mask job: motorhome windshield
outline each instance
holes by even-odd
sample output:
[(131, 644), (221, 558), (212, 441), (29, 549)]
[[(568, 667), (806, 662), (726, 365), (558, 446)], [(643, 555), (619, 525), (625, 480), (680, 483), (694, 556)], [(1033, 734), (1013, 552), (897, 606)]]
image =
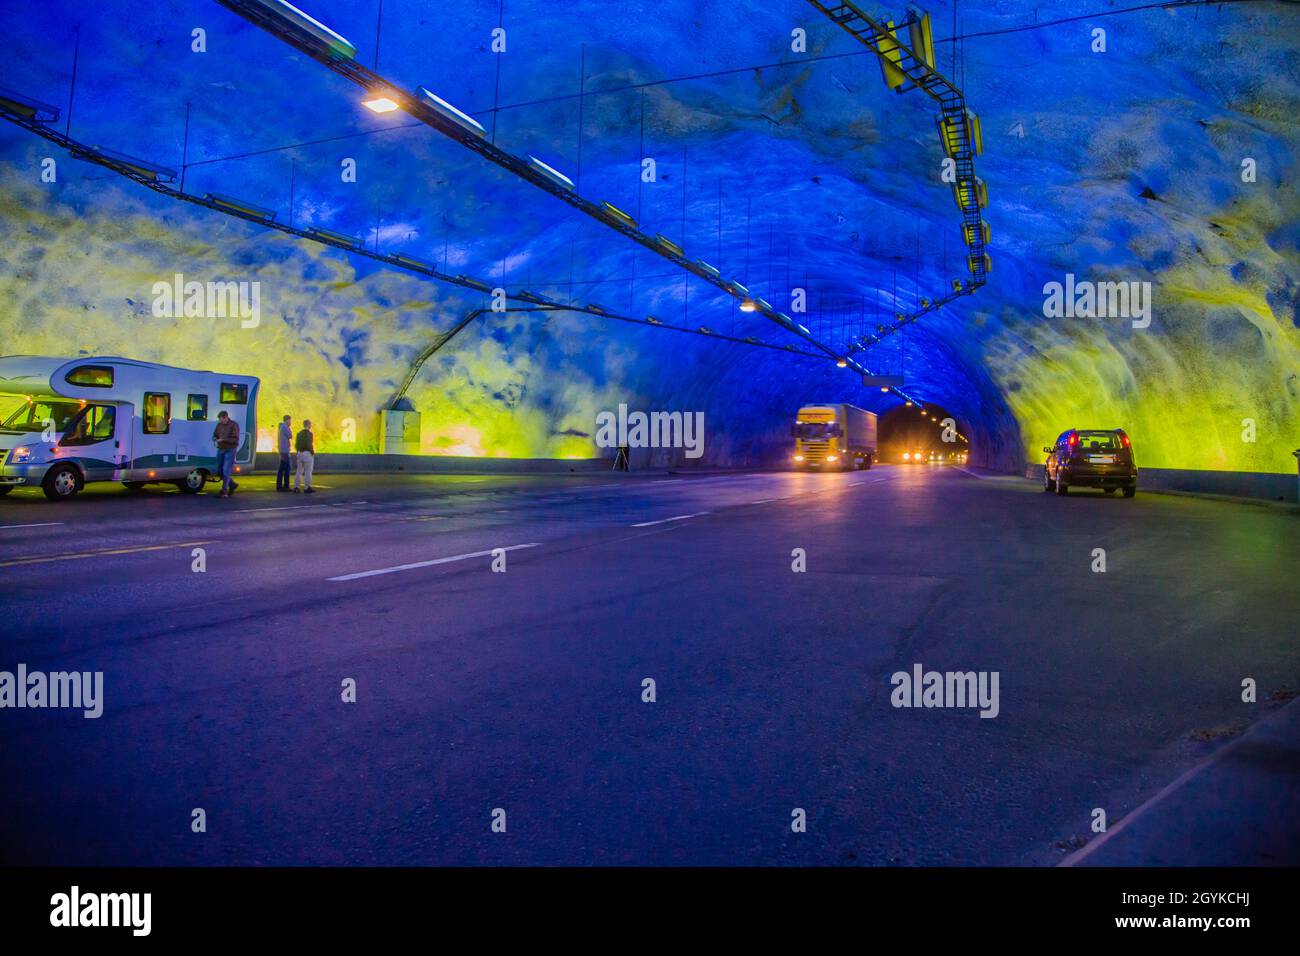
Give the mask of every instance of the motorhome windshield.
[(825, 439), (839, 433), (837, 423), (831, 422), (797, 422), (795, 428), (795, 436), (801, 439)]
[(0, 430), (17, 433), (43, 431), (47, 426), (51, 421), (55, 432), (63, 432), (69, 419), (82, 407), (79, 403), (73, 402), (41, 401), (25, 401), (0, 423)]

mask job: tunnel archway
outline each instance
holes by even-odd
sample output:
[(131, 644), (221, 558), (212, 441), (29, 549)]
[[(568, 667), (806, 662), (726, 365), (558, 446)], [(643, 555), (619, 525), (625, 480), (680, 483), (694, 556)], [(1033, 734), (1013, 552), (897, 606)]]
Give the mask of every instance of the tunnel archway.
[(935, 462), (966, 464), (969, 460), (971, 445), (967, 429), (960, 419), (943, 406), (932, 403), (908, 403), (893, 406), (881, 415), (879, 421), (880, 461), (905, 464)]

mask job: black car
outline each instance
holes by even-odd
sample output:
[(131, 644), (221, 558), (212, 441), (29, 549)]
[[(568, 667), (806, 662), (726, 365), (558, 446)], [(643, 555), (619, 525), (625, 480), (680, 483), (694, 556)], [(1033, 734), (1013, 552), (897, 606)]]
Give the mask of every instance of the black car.
[(1137, 491), (1138, 471), (1130, 439), (1123, 429), (1097, 430), (1070, 429), (1061, 434), (1053, 447), (1043, 447), (1048, 456), (1044, 468), (1044, 491), (1067, 495), (1070, 487), (1095, 487), (1109, 493), (1122, 489), (1125, 498), (1132, 498)]

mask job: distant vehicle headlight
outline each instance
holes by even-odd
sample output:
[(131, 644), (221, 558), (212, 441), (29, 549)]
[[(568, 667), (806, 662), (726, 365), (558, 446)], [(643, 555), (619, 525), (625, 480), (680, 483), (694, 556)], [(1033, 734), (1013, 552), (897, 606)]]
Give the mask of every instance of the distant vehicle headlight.
[(801, 462), (805, 459), (803, 455), (797, 455), (793, 457), (796, 462)]
[(827, 462), (836, 462), (839, 458), (835, 455), (831, 455), (827, 457)]
[(909, 453), (904, 452), (902, 457), (904, 461), (909, 461), (911, 456), (910, 457), (910, 453)]
[(30, 449), (25, 447), (18, 447), (13, 449), (9, 459), (11, 463), (21, 463), (26, 462), (30, 459), (31, 455)]

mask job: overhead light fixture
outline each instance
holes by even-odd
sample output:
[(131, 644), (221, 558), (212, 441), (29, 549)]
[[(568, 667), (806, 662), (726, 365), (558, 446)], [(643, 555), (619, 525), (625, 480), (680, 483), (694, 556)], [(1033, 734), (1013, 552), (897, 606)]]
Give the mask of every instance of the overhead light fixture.
[(442, 118), (450, 121), (465, 130), (479, 137), (486, 137), (487, 131), (481, 124), (470, 116), (436, 95), (423, 86), (419, 86), (415, 92), (420, 105), (435, 112)]
[(630, 215), (607, 201), (600, 202), (600, 210), (608, 218), (634, 229), (637, 227), (636, 220)]
[(980, 177), (975, 176), (959, 180), (952, 187), (954, 199), (959, 208), (965, 212), (971, 212), (987, 207), (988, 198), (986, 185)]
[(909, 400), (909, 401), (905, 402), (907, 407), (911, 407), (913, 406), (913, 402)]
[(299, 34), (303, 34), (325, 47), (333, 59), (354, 59), (356, 54), (356, 47), (343, 37), (284, 0), (252, 0), (252, 2), (291, 24)]
[(528, 158), (530, 166), (548, 179), (561, 187), (571, 191), (575, 189), (575, 184), (571, 179), (536, 157), (530, 155)]
[(6, 89), (0, 89), (0, 108), (32, 120), (43, 123), (53, 122), (57, 120), (60, 112), (58, 107), (49, 105)]
[(391, 256), (392, 259), (405, 267), (430, 272), (436, 272), (437, 270), (433, 263), (419, 258), (401, 253), (396, 253)]
[(226, 211), (230, 212), (265, 223), (271, 222), (275, 217), (275, 211), (219, 193), (210, 192), (203, 195), (206, 201)]
[(386, 97), (381, 96), (368, 99), (362, 101), (362, 104), (373, 112), (381, 114), (393, 112), (399, 109), (399, 105), (393, 99)]
[(968, 246), (973, 244), (978, 236), (986, 245), (990, 242), (990, 227), (987, 222), (981, 221), (978, 226), (972, 223), (963, 223), (963, 240)]
[(901, 46), (898, 41), (895, 24), (891, 19), (882, 23), (885, 33), (878, 36), (873, 45), (878, 54), (883, 77), (888, 87), (895, 92), (901, 92), (908, 78), (901, 68), (902, 57)]
[(102, 159), (111, 165), (123, 168), (133, 175), (153, 181), (171, 182), (175, 180), (176, 171), (96, 145), (90, 147), (80, 155), (73, 153), (80, 158)]
[(656, 234), (655, 241), (657, 244), (671, 253), (679, 257), (684, 257), (684, 251), (681, 246), (660, 234)]
[(888, 393), (889, 389), (888, 386), (882, 386), (881, 388), (881, 392), (884, 393)]
[(935, 65), (935, 60), (930, 15), (921, 8), (912, 6), (908, 8), (911, 15), (908, 25), (909, 29), (909, 37), (913, 55), (932, 71)]
[(837, 360), (836, 364), (838, 368), (846, 368), (848, 363), (845, 359), (841, 358)]
[(305, 231), (309, 236), (332, 245), (341, 246), (353, 249), (359, 249), (364, 242), (361, 238), (343, 233), (317, 227), (311, 227)]
[(753, 300), (749, 299), (745, 299), (741, 303), (739, 307), (741, 311), (749, 313), (755, 312), (757, 310), (757, 306)]

